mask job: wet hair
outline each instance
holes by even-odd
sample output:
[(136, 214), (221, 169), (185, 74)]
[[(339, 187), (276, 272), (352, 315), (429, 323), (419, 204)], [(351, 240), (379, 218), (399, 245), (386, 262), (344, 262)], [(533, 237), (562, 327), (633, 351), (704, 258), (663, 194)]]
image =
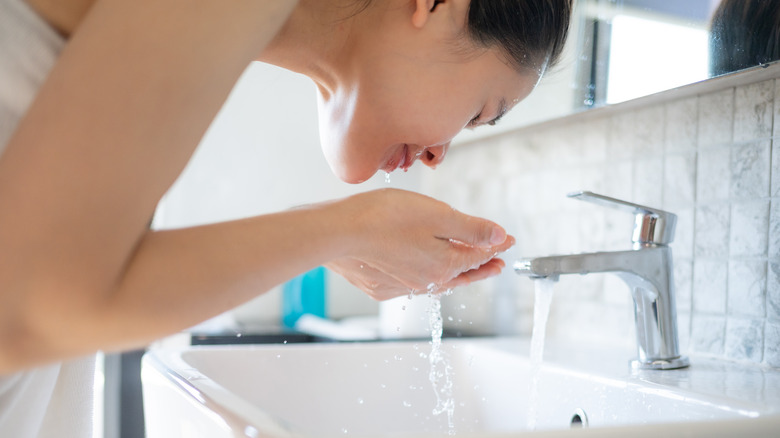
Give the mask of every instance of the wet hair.
[(773, 0), (723, 0), (714, 14), (711, 25), (710, 40), (710, 72), (712, 76), (719, 75), (770, 62), (780, 58), (780, 2)]
[(560, 59), (567, 37), (572, 11), (572, 0), (471, 0), (468, 15), (467, 31), (472, 40), (483, 47), (499, 47), (513, 67), (521, 71), (529, 69), (542, 73), (548, 68), (557, 64)]
[[(572, 10), (572, 0), (470, 0), (466, 32), (472, 42), (482, 48), (498, 47), (503, 53), (509, 65), (519, 71), (532, 70), (540, 74), (559, 61), (567, 38)], [(357, 13), (368, 7), (373, 0), (361, 0)], [(433, 9), (442, 1), (436, 0)]]

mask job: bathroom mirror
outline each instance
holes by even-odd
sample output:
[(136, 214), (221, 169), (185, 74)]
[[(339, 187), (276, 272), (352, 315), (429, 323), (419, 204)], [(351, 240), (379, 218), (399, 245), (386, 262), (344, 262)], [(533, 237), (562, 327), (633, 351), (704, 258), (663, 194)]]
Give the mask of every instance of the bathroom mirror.
[(733, 72), (766, 64), (780, 58), (780, 0), (574, 0), (574, 10), (567, 48), (559, 65), (546, 75), (535, 91), (504, 118), (496, 128), (466, 132), (458, 137), (458, 141), (466, 141), (590, 109), (638, 98)]

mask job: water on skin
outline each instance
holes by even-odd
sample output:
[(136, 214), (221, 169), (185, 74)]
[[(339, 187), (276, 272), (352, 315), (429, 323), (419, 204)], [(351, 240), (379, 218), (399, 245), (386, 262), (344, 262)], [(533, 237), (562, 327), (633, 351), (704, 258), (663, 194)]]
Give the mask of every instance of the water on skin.
[(544, 347), (544, 341), (548, 316), (553, 293), (553, 289), (554, 281), (550, 279), (539, 279), (535, 281), (534, 316), (530, 355), (531, 367), (531, 378), (529, 392), (528, 426), (529, 430), (535, 430), (538, 414), (539, 383)]

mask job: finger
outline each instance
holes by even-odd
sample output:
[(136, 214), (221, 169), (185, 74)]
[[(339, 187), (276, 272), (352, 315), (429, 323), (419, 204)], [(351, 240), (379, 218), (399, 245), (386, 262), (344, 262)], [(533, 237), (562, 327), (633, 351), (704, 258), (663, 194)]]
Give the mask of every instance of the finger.
[(480, 280), (499, 275), (502, 270), (506, 265), (502, 259), (494, 258), (479, 267), (462, 273), (446, 284), (445, 284), (443, 288), (449, 289), (460, 286), (464, 286)]
[(496, 254), (501, 253), (506, 251), (510, 248), (516, 243), (516, 239), (512, 235), (507, 235), (503, 242), (496, 245), (475, 247), (456, 240), (449, 241), (452, 244), (458, 246), (467, 250), (470, 250), (475, 253), (489, 253)]
[(457, 255), (454, 260), (453, 268), (453, 276), (463, 272), (478, 268), (497, 256), (499, 254), (507, 250), (514, 245), (515, 241), (514, 237), (509, 235), (502, 244), (488, 247), (474, 247), (452, 242), (451, 244), (457, 251)]
[(505, 230), (500, 226), (491, 221), (484, 219), (464, 214), (452, 208), (450, 213), (447, 217), (444, 226), (446, 229), (446, 235), (441, 235), (436, 237), (461, 242), (471, 246), (482, 247), (487, 247), (499, 245), (504, 243), (508, 236)]

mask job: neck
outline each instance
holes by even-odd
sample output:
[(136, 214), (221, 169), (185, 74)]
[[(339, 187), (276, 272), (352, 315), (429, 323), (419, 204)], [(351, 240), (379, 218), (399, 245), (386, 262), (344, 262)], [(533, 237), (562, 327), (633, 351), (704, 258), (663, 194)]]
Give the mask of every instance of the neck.
[(262, 53), (259, 60), (305, 75), (313, 79), (324, 93), (331, 93), (337, 83), (337, 69), (348, 67), (349, 37), (363, 2), (353, 0), (301, 0), (282, 29)]
[(94, 2), (96, 0), (26, 0), (27, 3), (50, 25), (65, 37), (69, 37), (76, 29)]

